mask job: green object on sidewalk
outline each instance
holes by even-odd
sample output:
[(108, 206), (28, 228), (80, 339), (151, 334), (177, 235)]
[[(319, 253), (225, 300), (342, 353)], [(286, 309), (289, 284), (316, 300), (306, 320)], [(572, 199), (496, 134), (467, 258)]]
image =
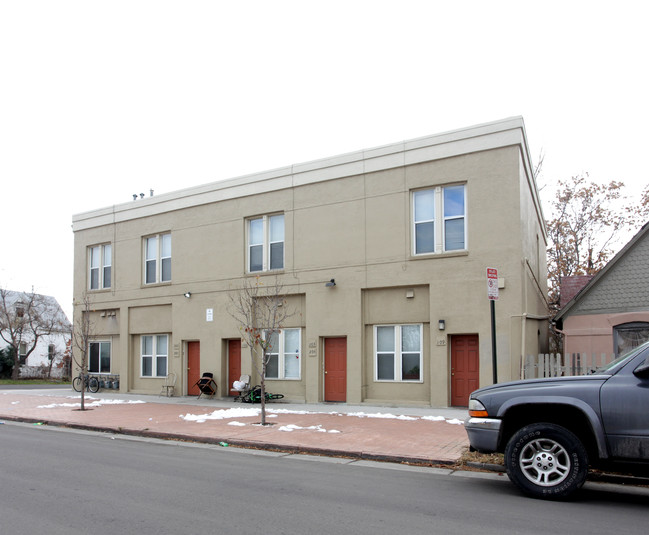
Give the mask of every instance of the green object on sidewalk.
[(228, 443), (224, 442), (219, 442), (219, 445), (223, 447), (228, 447), (229, 445)]

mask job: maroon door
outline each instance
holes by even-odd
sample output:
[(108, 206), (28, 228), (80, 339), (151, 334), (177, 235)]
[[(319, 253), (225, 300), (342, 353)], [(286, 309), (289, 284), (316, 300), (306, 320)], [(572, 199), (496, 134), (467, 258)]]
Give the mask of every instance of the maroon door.
[(196, 384), (199, 380), (201, 376), (200, 365), (200, 342), (187, 342), (187, 390), (188, 395), (199, 395), (200, 391)]
[(228, 340), (228, 382), (229, 396), (236, 396), (240, 394), (240, 391), (233, 390), (232, 385), (234, 381), (238, 381), (241, 375), (241, 340)]
[(346, 338), (326, 338), (324, 344), (324, 370), (325, 375), (324, 388), (324, 401), (346, 402), (346, 390), (347, 386), (346, 375), (347, 366), (346, 361)]
[(478, 335), (456, 335), (451, 337), (451, 406), (467, 407), (470, 393), (479, 387), (479, 346)]

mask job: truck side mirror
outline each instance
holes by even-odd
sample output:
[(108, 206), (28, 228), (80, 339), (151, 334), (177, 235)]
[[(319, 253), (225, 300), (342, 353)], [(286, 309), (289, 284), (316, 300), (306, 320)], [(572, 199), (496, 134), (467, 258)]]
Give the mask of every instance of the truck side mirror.
[(644, 379), (649, 378), (649, 356), (646, 361), (635, 369), (633, 373), (636, 377)]

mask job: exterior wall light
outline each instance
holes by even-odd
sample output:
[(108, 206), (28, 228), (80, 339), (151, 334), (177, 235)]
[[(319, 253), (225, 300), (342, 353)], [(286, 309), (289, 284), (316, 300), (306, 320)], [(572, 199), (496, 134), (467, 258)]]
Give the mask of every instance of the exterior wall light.
[(325, 285), (327, 287), (335, 287), (336, 285), (335, 279), (331, 278), (330, 281), (326, 282)]
[(188, 291), (188, 292), (183, 293), (184, 297), (189, 299), (191, 296), (191, 292)]
[(440, 319), (438, 322), (438, 327), (440, 331), (446, 330), (445, 329), (445, 321), (444, 319)]

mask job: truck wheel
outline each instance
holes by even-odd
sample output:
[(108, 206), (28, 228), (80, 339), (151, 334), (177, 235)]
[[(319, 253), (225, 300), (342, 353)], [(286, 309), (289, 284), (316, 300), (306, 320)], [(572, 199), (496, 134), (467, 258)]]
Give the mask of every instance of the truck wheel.
[(580, 488), (585, 481), (588, 470), (588, 456), (583, 444), (572, 432), (560, 426), (549, 423), (537, 423), (522, 428), (512, 436), (507, 445), (504, 459), (509, 478), (525, 493), (533, 497), (550, 499), (566, 497)]

